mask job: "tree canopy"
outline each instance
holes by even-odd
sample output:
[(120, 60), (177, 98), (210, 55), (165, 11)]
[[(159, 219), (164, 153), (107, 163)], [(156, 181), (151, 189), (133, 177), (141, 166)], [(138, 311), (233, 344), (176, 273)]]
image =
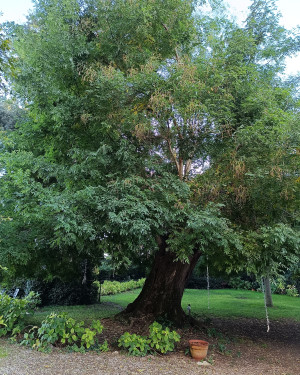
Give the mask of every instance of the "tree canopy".
[(180, 305), (184, 284), (200, 256), (206, 254), (223, 268), (239, 269), (249, 263), (249, 253), (258, 269), (264, 258), (267, 264), (285, 262), (279, 254), (285, 246), (288, 259), (299, 254), (299, 211), (299, 155), (298, 102), (280, 74), (284, 68), (284, 58), (298, 50), (298, 38), (280, 26), (274, 1), (254, 0), (244, 27), (237, 26), (219, 9), (219, 2), (209, 1), (210, 11), (204, 11), (203, 2), (176, 0), (115, 0), (39, 0), (25, 25), (8, 25), (7, 30), (13, 42), (14, 68), (15, 74), (10, 77), (10, 84), (15, 95), (27, 110), (28, 115), (15, 131), (8, 134), (1, 150), (1, 167), (6, 171), (0, 182), (2, 211), (0, 231), (1, 263), (29, 276), (49, 277), (53, 275), (75, 277), (84, 259), (94, 266), (106, 252), (125, 264), (138, 255), (156, 253), (153, 266), (140, 297), (126, 312), (135, 313), (166, 314), (178, 321), (182, 321), (183, 315)]

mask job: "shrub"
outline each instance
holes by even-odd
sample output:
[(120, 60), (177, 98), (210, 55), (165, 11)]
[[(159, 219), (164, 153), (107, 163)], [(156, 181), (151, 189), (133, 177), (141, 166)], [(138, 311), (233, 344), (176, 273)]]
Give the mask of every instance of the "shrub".
[(295, 285), (287, 285), (286, 292), (287, 295), (290, 296), (294, 297), (298, 297), (299, 295), (298, 291)]
[(254, 282), (247, 280), (245, 280), (238, 276), (230, 278), (229, 283), (228, 283), (231, 288), (236, 289), (241, 289), (250, 290), (254, 289), (256, 290), (259, 286), (260, 285), (256, 282)]
[(21, 345), (28, 345), (41, 351), (49, 350), (50, 345), (66, 347), (66, 346), (71, 347), (76, 351), (81, 351), (83, 352), (96, 344), (96, 335), (102, 333), (103, 327), (100, 321), (93, 321), (90, 328), (83, 327), (84, 322), (76, 322), (76, 320), (70, 317), (65, 313), (60, 314), (52, 313), (43, 321), (40, 328), (34, 327), (27, 333), (24, 334), (24, 339), (21, 343)]
[(272, 285), (276, 294), (285, 294), (289, 296), (296, 297), (300, 296), (299, 295), (298, 291), (295, 285), (289, 284), (287, 284), (286, 279), (286, 278), (282, 277), (279, 277), (275, 280), (273, 281)]
[(143, 356), (147, 355), (150, 351), (151, 349), (149, 345), (149, 339), (146, 337), (134, 334), (130, 334), (129, 332), (125, 332), (120, 338), (118, 342), (119, 347), (122, 347), (128, 350), (129, 354), (135, 356)]
[(150, 333), (149, 336), (150, 342), (150, 346), (155, 350), (162, 354), (166, 353), (170, 351), (173, 351), (175, 346), (175, 342), (179, 342), (180, 340), (180, 335), (175, 331), (171, 331), (167, 326), (164, 330), (162, 326), (162, 325), (156, 322), (154, 322), (149, 328)]
[(101, 284), (101, 289), (100, 288), (100, 282), (95, 280), (94, 284), (97, 286), (99, 295), (101, 290), (101, 294), (102, 295), (112, 295), (131, 290), (139, 288), (143, 286), (145, 281), (145, 277), (136, 281), (135, 280), (131, 280), (126, 282), (110, 281), (106, 280)]
[(31, 310), (38, 304), (39, 300), (39, 295), (31, 291), (26, 297), (21, 299), (13, 298), (6, 294), (0, 294), (0, 315), (1, 319), (0, 328), (0, 336), (4, 336), (10, 333), (14, 335), (18, 333), (23, 329), (24, 323), (24, 318), (27, 312)]
[(175, 331), (170, 331), (168, 327), (163, 329), (162, 325), (155, 321), (149, 328), (149, 337), (140, 336), (135, 334), (131, 334), (127, 332), (122, 335), (118, 341), (119, 347), (123, 347), (128, 351), (130, 355), (139, 356), (144, 356), (155, 351), (164, 354), (170, 351), (173, 351), (175, 347), (175, 342), (180, 341), (180, 335)]

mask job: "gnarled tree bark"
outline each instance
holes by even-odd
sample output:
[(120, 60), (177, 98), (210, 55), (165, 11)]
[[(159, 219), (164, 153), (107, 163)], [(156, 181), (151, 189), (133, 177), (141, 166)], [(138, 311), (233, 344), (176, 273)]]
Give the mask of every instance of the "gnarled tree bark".
[(176, 260), (176, 255), (167, 250), (166, 237), (159, 237), (157, 240), (158, 244), (158, 248), (151, 271), (145, 282), (144, 286), (140, 294), (133, 303), (129, 304), (125, 310), (121, 314), (121, 316), (139, 317), (148, 316), (155, 318), (163, 316), (180, 326), (184, 322), (186, 315), (181, 306), (181, 302), (186, 282), (190, 276), (201, 254), (199, 251), (195, 251), (193, 255), (189, 258), (189, 263), (184, 263)]

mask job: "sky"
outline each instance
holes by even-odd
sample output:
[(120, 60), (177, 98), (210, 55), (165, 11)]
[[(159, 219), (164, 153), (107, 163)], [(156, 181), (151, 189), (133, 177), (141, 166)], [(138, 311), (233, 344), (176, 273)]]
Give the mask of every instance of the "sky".
[[(33, 4), (31, 0), (0, 0), (0, 10), (3, 14), (0, 18), (0, 22), (10, 21), (14, 21), (17, 23), (25, 22), (27, 13), (33, 8)], [(300, 0), (277, 0), (277, 4), (282, 16), (281, 24), (290, 30), (300, 24), (300, 20), (299, 16), (300, 12)], [(230, 10), (237, 18), (237, 20), (241, 21), (245, 19), (247, 14), (247, 7), (251, 4), (251, 0), (226, 0), (230, 8)], [(289, 58), (287, 61), (287, 73), (296, 73), (300, 71), (300, 53), (297, 57)]]

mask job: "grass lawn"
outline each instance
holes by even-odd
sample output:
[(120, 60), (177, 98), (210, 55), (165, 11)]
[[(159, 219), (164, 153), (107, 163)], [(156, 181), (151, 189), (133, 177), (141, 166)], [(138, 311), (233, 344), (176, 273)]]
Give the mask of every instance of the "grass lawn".
[[(210, 296), (209, 301), (210, 309), (208, 309), (208, 296), (206, 290), (186, 289), (182, 301), (182, 307), (186, 310), (187, 305), (191, 304), (192, 314), (201, 317), (226, 317), (230, 318), (239, 317), (265, 319), (264, 297), (262, 293), (253, 291), (228, 289), (220, 290), (210, 290)], [(77, 320), (83, 320), (88, 324), (93, 320), (112, 316), (120, 311), (115, 304), (125, 307), (136, 298), (140, 291), (140, 288), (135, 290), (114, 295), (101, 297), (102, 304), (87, 306), (52, 306), (41, 308), (32, 316), (27, 316), (27, 324), (34, 325), (40, 325), (42, 320), (52, 312), (67, 312), (72, 317)], [(269, 318), (274, 320), (281, 319), (291, 319), (296, 321), (300, 321), (300, 298), (286, 296), (284, 295), (273, 295), (274, 308), (268, 308)]]
[[(208, 309), (208, 297), (207, 290), (187, 289), (183, 295), (182, 306), (185, 311), (188, 304), (191, 303), (192, 313), (196, 315), (210, 317), (240, 317), (265, 319), (264, 297), (262, 293), (253, 291), (228, 289), (216, 290), (210, 290), (210, 296), (209, 301), (210, 309)], [(273, 301), (274, 307), (268, 309), (270, 319), (292, 319), (300, 322), (300, 298), (283, 295), (273, 295)], [(140, 290), (136, 290), (111, 296), (106, 296), (102, 297), (102, 301), (109, 301), (119, 304), (125, 308), (129, 302), (130, 304), (138, 294)]]
[[(208, 300), (207, 291), (203, 290), (188, 289), (184, 294), (182, 302), (183, 308), (186, 308), (187, 304), (190, 303), (195, 314), (218, 317), (240, 317), (264, 319), (265, 315), (264, 298), (263, 294), (255, 291), (226, 289), (222, 290), (211, 290), (210, 293), (209, 303), (210, 309), (208, 309)], [(300, 321), (300, 298), (285, 296), (287, 295), (272, 295), (274, 307), (268, 308), (268, 312), (270, 319), (291, 319)]]
[(103, 304), (72, 306), (47, 306), (37, 310), (33, 315), (28, 315), (26, 318), (26, 325), (35, 325), (40, 326), (42, 321), (52, 312), (59, 313), (66, 312), (73, 318), (79, 321), (84, 321), (87, 325), (94, 320), (110, 317), (120, 312), (120, 309), (112, 304), (108, 303)]

